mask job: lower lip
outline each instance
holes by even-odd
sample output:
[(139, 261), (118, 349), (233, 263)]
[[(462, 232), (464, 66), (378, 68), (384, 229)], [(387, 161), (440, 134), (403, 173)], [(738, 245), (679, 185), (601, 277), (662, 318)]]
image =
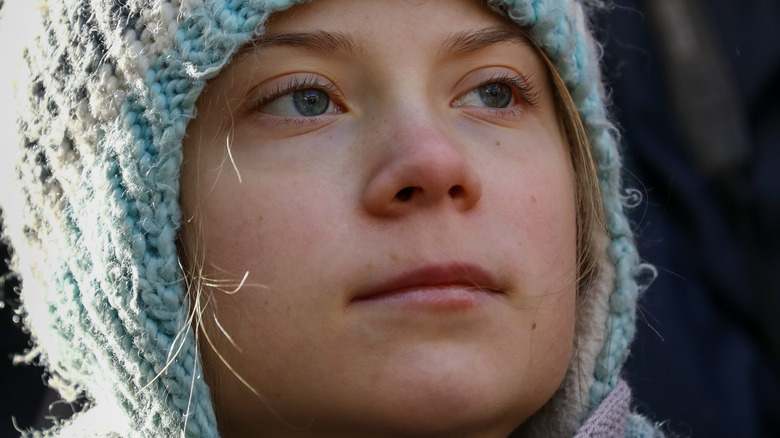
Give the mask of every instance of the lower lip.
[(490, 296), (491, 292), (471, 287), (459, 285), (449, 286), (432, 286), (404, 289), (372, 296), (356, 300), (352, 303), (360, 305), (373, 305), (395, 307), (405, 309), (436, 310), (465, 310), (477, 306)]

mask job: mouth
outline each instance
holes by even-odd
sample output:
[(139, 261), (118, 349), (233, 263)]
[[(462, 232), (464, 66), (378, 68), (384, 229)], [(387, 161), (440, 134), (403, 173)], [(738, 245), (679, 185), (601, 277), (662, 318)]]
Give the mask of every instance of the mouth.
[(421, 308), (435, 310), (452, 310), (465, 309), (476, 306), (488, 298), (505, 294), (505, 290), (491, 273), (478, 265), (457, 263), (430, 264), (394, 275), (364, 289), (352, 299), (351, 304), (360, 305), (377, 305), (407, 308)]

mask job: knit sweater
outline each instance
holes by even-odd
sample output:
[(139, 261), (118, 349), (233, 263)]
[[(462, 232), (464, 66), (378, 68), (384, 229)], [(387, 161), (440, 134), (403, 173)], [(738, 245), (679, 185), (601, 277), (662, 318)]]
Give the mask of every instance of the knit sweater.
[(577, 432), (575, 438), (620, 438), (624, 437), (639, 438), (658, 438), (664, 435), (656, 429), (645, 419), (630, 412), (631, 392), (625, 381), (620, 380), (615, 388), (604, 400)]

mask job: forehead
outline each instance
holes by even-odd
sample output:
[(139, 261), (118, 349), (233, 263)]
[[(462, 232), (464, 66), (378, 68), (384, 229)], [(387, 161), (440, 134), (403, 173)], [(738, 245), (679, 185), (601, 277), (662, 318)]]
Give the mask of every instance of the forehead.
[[(318, 24), (325, 26), (338, 23), (347, 18), (357, 17), (363, 21), (368, 29), (380, 27), (392, 16), (412, 18), (419, 18), (423, 17), (433, 24), (455, 24), (459, 21), (468, 19), (475, 16), (487, 19), (496, 18), (500, 20), (499, 16), (493, 12), (480, 1), (475, 0), (316, 0), (309, 2), (299, 3), (286, 10), (274, 13), (269, 20), (269, 25), (281, 27), (296, 23)], [(335, 20), (330, 22), (329, 17)]]
[(379, 41), (389, 44), (405, 41), (409, 35), (414, 35), (419, 44), (441, 41), (445, 39), (453, 40), (454, 35), (488, 27), (503, 31), (505, 40), (512, 36), (525, 42), (527, 38), (520, 28), (488, 8), (481, 2), (473, 0), (426, 0), (422, 1), (396, 0), (317, 0), (311, 3), (299, 4), (287, 10), (273, 14), (266, 26), (265, 32), (255, 43), (279, 42), (277, 36), (291, 33), (316, 31), (341, 37), (330, 42), (353, 51), (365, 51)]

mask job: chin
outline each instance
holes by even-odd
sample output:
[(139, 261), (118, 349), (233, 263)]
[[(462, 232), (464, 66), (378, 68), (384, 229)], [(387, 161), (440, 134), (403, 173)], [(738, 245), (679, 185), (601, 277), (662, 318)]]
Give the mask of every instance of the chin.
[(505, 437), (545, 403), (546, 397), (538, 397), (539, 392), (537, 388), (522, 389), (522, 385), (514, 374), (515, 384), (507, 379), (508, 370), (497, 370), (478, 356), (469, 355), (461, 357), (437, 358), (437, 364), (424, 364), (407, 370), (406, 374), (399, 373), (378, 388), (384, 392), (375, 399), (376, 417), (367, 422), (381, 425), (379, 429), (387, 432), (386, 436), (454, 437)]
[(466, 397), (456, 397), (457, 401), (445, 398), (440, 398), (401, 405), (392, 406), (382, 412), (380, 418), (376, 418), (371, 423), (373, 430), (365, 436), (389, 437), (506, 437), (525, 420), (519, 408), (511, 408), (496, 400), (485, 400), (480, 397), (470, 400)]

